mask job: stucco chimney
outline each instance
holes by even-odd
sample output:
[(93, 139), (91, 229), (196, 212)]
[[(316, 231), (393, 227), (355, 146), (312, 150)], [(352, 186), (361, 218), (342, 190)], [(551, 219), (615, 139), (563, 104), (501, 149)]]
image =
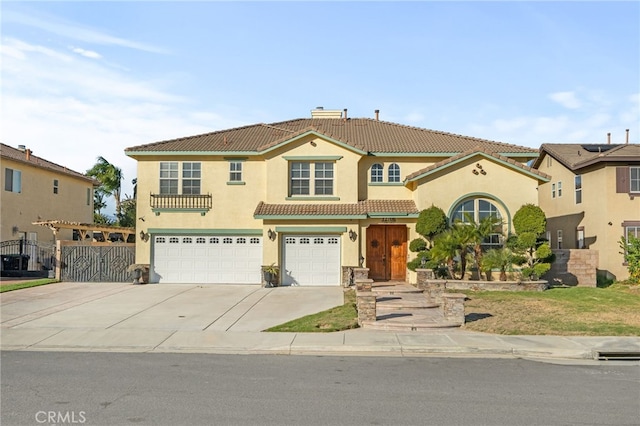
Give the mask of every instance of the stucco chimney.
[(610, 144), (611, 142), (611, 133), (609, 133), (611, 132), (607, 133), (607, 144)]
[(375, 120), (378, 121), (379, 121), (379, 111), (380, 113), (379, 109), (377, 109), (373, 112), (375, 112)]
[(629, 142), (629, 129), (626, 129), (626, 135), (625, 144), (628, 144)]

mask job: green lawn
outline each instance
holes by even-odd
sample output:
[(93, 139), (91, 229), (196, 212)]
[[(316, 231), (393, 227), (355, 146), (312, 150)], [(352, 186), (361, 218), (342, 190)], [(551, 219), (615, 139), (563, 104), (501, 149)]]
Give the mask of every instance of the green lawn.
[[(465, 303), (466, 323), (463, 328), (468, 330), (507, 335), (575, 335), (596, 336), (601, 335), (624, 336), (640, 336), (640, 285), (630, 285), (618, 283), (605, 288), (587, 288), (581, 287), (553, 288), (543, 292), (481, 292), (465, 291), (469, 298)], [(284, 332), (329, 332), (357, 328), (357, 312), (355, 306), (355, 292), (351, 290), (345, 293), (345, 304), (329, 310), (297, 319), (266, 330)]]
[(357, 328), (357, 313), (355, 305), (355, 290), (348, 290), (344, 296), (344, 304), (325, 311), (310, 315), (270, 328), (264, 331), (277, 332), (331, 332)]
[(464, 329), (500, 334), (563, 335), (640, 335), (640, 286), (619, 283), (605, 288), (587, 288), (583, 287), (553, 288), (543, 292), (464, 292), (470, 299), (465, 304), (465, 311), (467, 319)]
[(10, 291), (39, 286), (54, 283), (59, 281), (54, 279), (50, 279), (46, 278), (48, 279), (43, 279), (31, 280), (23, 282), (13, 284), (9, 284), (0, 286), (0, 293)]

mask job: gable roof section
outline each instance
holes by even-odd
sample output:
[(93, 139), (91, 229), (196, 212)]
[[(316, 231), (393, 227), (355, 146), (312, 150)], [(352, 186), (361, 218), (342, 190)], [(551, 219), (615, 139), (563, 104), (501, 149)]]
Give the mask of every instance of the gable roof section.
[(540, 148), (540, 155), (535, 162), (534, 167), (539, 167), (545, 154), (554, 158), (570, 170), (575, 171), (594, 164), (604, 162), (620, 162), (624, 163), (631, 162), (640, 162), (640, 144), (619, 144), (603, 145), (611, 148), (602, 152), (591, 152), (584, 148), (589, 144), (543, 144)]
[(0, 143), (0, 157), (9, 159), (39, 168), (48, 170), (88, 181), (89, 182), (96, 186), (100, 184), (98, 181), (90, 177), (83, 174), (67, 168), (67, 167), (59, 165), (32, 154), (27, 155), (26, 150), (17, 149), (5, 144)]
[(547, 182), (552, 177), (536, 169), (525, 165), (522, 163), (506, 157), (502, 155), (485, 150), (480, 145), (470, 150), (448, 158), (444, 160), (417, 171), (409, 175), (405, 178), (405, 182), (416, 181), (433, 173), (447, 168), (465, 160), (478, 155), (491, 160), (495, 160), (508, 167), (524, 173), (531, 177)]
[(257, 124), (225, 130), (131, 147), (125, 150), (127, 155), (161, 155), (182, 154), (189, 155), (241, 153), (248, 154), (260, 154), (274, 147), (285, 143), (308, 132), (312, 132), (335, 142), (372, 155), (401, 155), (406, 154), (440, 156), (450, 156), (480, 146), (486, 151), (505, 155), (532, 158), (537, 156), (537, 150), (520, 146), (482, 139), (365, 118), (342, 119), (312, 118), (310, 119), (298, 119), (268, 124)]
[(254, 218), (259, 219), (291, 218), (304, 219), (315, 219), (319, 218), (336, 219), (364, 219), (368, 217), (395, 216), (417, 217), (419, 211), (412, 200), (364, 200), (357, 203), (341, 204), (267, 204), (261, 201), (256, 208), (254, 212)]

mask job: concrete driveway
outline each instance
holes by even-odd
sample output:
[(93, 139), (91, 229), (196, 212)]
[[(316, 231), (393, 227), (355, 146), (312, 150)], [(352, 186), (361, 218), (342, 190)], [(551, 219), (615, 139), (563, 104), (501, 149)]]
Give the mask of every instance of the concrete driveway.
[(58, 283), (0, 294), (1, 308), (1, 326), (3, 331), (37, 329), (147, 330), (178, 331), (184, 330), (238, 332), (253, 332), (260, 331), (302, 316), (325, 310), (343, 304), (343, 289), (339, 287), (291, 287), (263, 288), (257, 285), (211, 285), (165, 284), (134, 285), (126, 283)]

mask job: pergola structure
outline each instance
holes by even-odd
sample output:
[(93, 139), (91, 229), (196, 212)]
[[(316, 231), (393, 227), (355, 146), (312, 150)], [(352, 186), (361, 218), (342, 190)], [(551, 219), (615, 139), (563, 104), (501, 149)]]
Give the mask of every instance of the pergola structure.
[(121, 233), (124, 242), (127, 242), (130, 235), (135, 234), (135, 228), (129, 227), (122, 227), (97, 224), (91, 224), (58, 220), (47, 220), (43, 221), (32, 222), (33, 225), (37, 225), (44, 226), (52, 230), (57, 240), (57, 232), (61, 229), (70, 229), (77, 230), (83, 240), (89, 237), (93, 238), (93, 233), (97, 231), (101, 233), (105, 241), (109, 241), (109, 237), (111, 233)]

